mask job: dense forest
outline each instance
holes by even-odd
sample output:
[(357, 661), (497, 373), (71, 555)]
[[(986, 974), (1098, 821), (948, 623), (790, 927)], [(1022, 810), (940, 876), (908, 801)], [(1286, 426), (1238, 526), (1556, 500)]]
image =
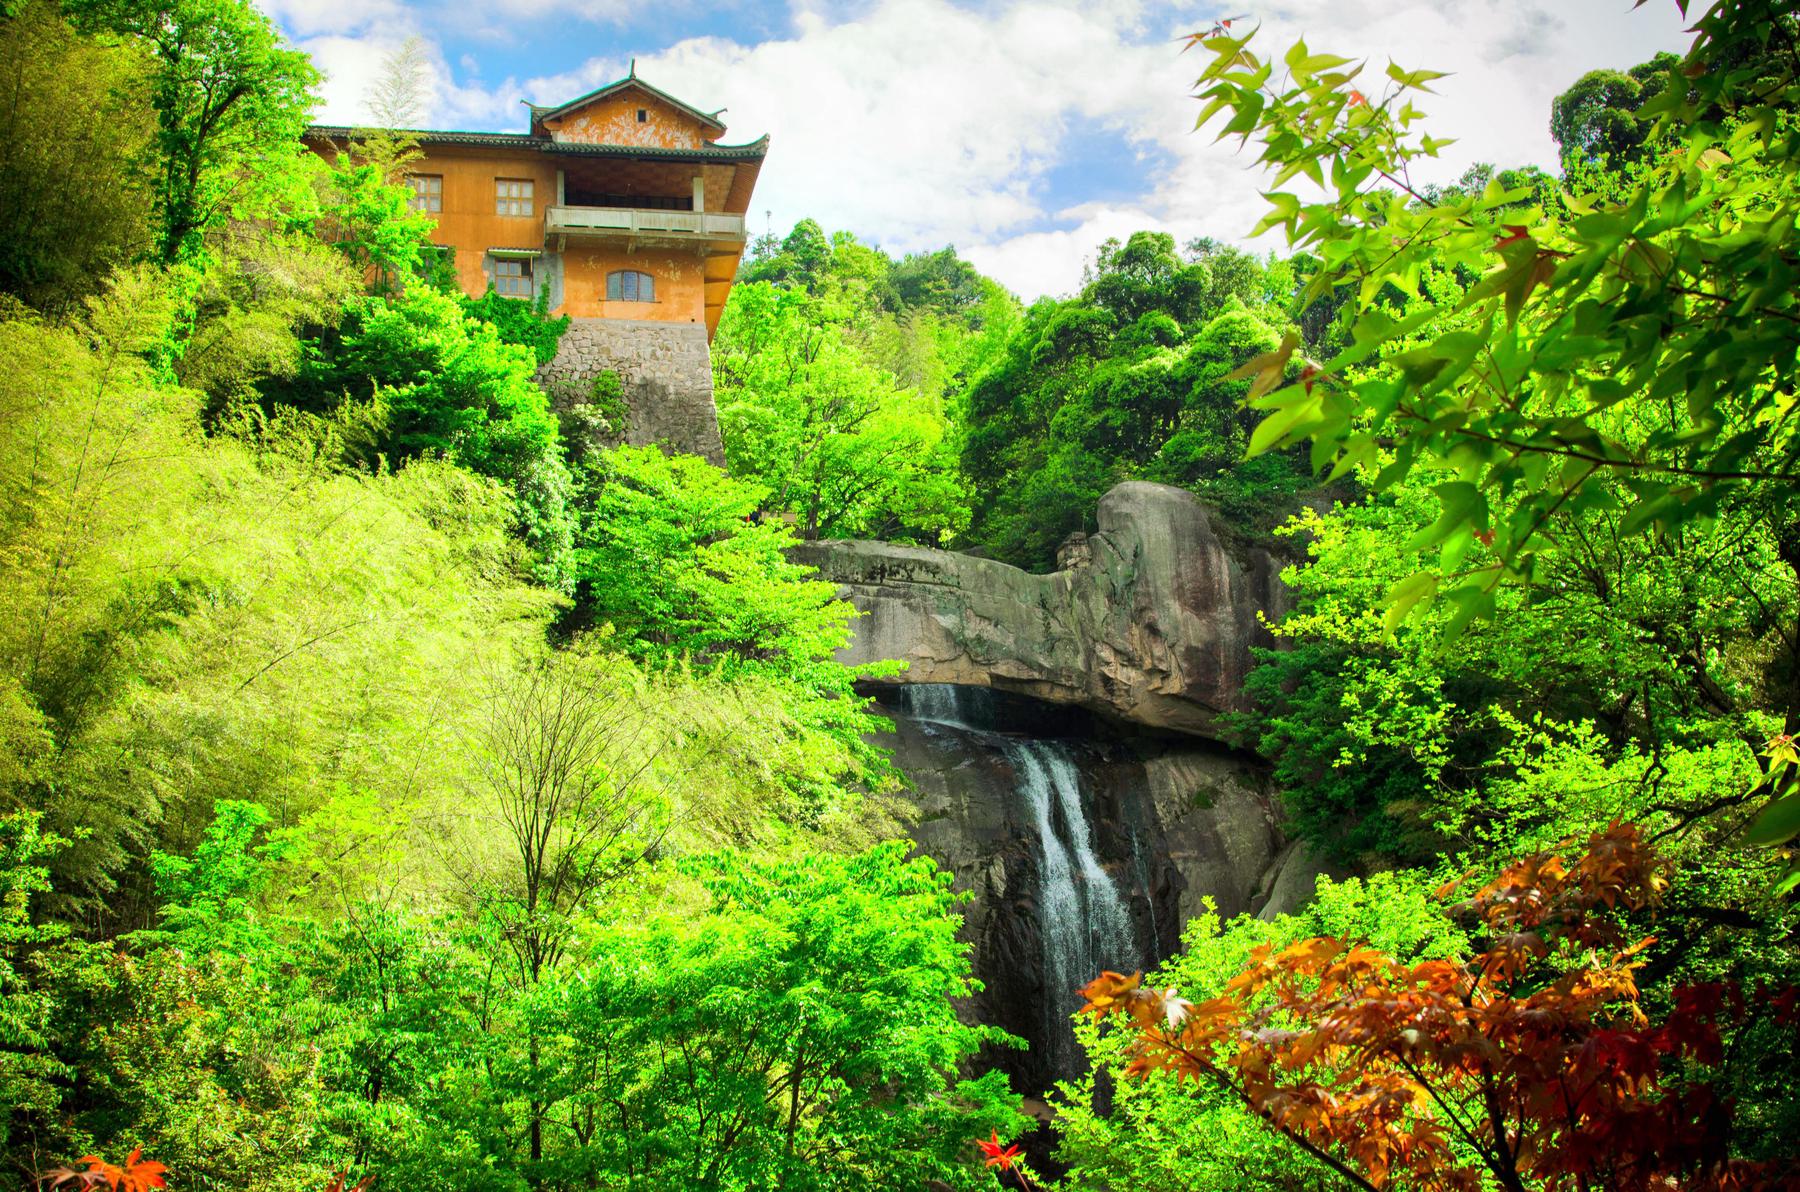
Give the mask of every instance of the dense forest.
[[(22, 0), (0, 9), (0, 991), (0, 1177), (20, 1187), (587, 1189), (1750, 1189), (1800, 1185), (1800, 455), (1794, 382), (1800, 323), (1800, 28), (1782, 5), (1724, 0), (1702, 15), (1687, 53), (1581, 77), (1547, 111), (1561, 169), (1475, 167), (1452, 186), (1411, 181), (1444, 142), (1425, 131), (1432, 72), (1354, 63), (1224, 21), (1192, 39), (1204, 134), (1241, 140), (1271, 173), (1264, 251), (1146, 231), (1101, 246), (1076, 293), (1025, 304), (950, 249), (900, 256), (811, 220), (752, 244), (711, 349), (726, 465), (621, 442), (617, 393), (557, 403), (534, 380), (568, 323), (533, 303), (457, 291), (405, 184), (415, 144), (373, 129), (333, 161), (300, 148), (320, 75), (247, 0)], [(1022, 1042), (966, 1015), (973, 977), (953, 878), (908, 842), (907, 780), (880, 746), (872, 687), (900, 665), (841, 666), (855, 611), (789, 551), (803, 539), (868, 538), (977, 553), (1041, 573), (1122, 480), (1190, 489), (1238, 540), (1283, 553), (1293, 600), (1226, 730), (1279, 788), (1285, 828), (1333, 869), (1299, 914), (1194, 919), (1161, 972), (1101, 975), (1067, 1002), (1092, 1067), (1049, 1091), (1012, 1089), (977, 1053)], [(1021, 1093), (1045, 1093), (1053, 1125), (1028, 1117)]]

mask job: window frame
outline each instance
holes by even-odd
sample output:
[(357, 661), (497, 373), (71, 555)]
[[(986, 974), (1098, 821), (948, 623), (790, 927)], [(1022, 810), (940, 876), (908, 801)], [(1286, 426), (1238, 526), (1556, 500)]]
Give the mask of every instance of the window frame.
[[(499, 296), (527, 300), (535, 299), (535, 274), (530, 257), (494, 257), (493, 282), (495, 291)], [(508, 266), (514, 267), (510, 272)]]
[(495, 177), (496, 215), (500, 217), (518, 218), (535, 216), (535, 188), (533, 179)]
[(434, 214), (441, 214), (443, 210), (443, 175), (419, 174), (410, 174), (407, 179), (412, 192), (409, 198), (409, 209), (415, 213)]
[[(614, 302), (653, 303), (657, 301), (655, 294), (655, 277), (648, 272), (635, 269), (610, 270), (606, 277), (605, 301)], [(642, 296), (647, 287), (648, 297)], [(627, 282), (631, 296), (627, 296)]]

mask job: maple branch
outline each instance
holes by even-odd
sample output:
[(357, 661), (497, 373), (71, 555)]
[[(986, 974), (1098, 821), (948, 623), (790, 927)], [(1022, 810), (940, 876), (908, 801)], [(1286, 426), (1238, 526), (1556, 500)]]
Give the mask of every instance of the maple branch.
[(1343, 1161), (1268, 1115), (1249, 1093), (1222, 1074), (1210, 1060), (1194, 1053), (1179, 1045), (1145, 1031), (1144, 1035), (1151, 1041), (1187, 1059), (1197, 1074), (1205, 1075), (1218, 1087), (1236, 1097), (1248, 1111), (1265, 1122), (1279, 1134), (1346, 1180), (1369, 1192), (1384, 1191)]
[[(1712, 470), (1628, 459), (1614, 459), (1584, 451), (1576, 447), (1523, 443), (1461, 427), (1447, 432), (1524, 453), (1543, 454), (1561, 458), (1579, 459), (1600, 466), (1634, 471), (1686, 476), (1704, 480), (1748, 480), (1787, 483), (1800, 482), (1800, 472), (1787, 472)], [(1397, 413), (1425, 425), (1433, 421), (1404, 405)]]
[(1483, 1099), (1488, 1111), (1490, 1128), (1493, 1133), (1493, 1146), (1504, 1165), (1488, 1160), (1489, 1168), (1510, 1192), (1528, 1192), (1517, 1172), (1517, 1158), (1508, 1143), (1505, 1115), (1499, 1101), (1491, 1067), (1484, 1063), (1482, 1071)]
[(1492, 1163), (1488, 1158), (1480, 1141), (1471, 1128), (1441, 1095), (1435, 1087), (1425, 1079), (1414, 1064), (1402, 1055), (1395, 1058), (1413, 1079), (1439, 1107), (1461, 1135), (1466, 1143), (1492, 1167)]

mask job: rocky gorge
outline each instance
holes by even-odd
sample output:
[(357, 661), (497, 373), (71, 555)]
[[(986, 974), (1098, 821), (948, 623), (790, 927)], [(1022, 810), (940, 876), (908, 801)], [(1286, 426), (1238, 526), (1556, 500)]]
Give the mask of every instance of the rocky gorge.
[(911, 786), (914, 840), (971, 895), (964, 927), (983, 989), (972, 1008), (978, 1016), (1030, 1041), (1029, 1052), (998, 1051), (989, 1058), (1033, 1093), (1080, 1069), (1068, 1016), (1077, 1006), (1074, 989), (1102, 969), (1150, 969), (1179, 946), (1183, 926), (1211, 902), (1222, 916), (1290, 911), (1309, 895), (1319, 866), (1282, 834), (1278, 799), (1261, 762), (1224, 741), (1221, 717), (1241, 707), (1253, 647), (1275, 644), (1267, 625), (1287, 607), (1278, 557), (1239, 542), (1210, 509), (1185, 490), (1134, 481), (1112, 488), (1096, 510), (1097, 531), (1065, 543), (1055, 572), (1035, 575), (992, 559), (864, 540), (807, 544), (800, 557), (836, 583), (862, 614), (843, 662), (903, 659), (908, 670), (873, 689), (895, 729), (884, 740)]

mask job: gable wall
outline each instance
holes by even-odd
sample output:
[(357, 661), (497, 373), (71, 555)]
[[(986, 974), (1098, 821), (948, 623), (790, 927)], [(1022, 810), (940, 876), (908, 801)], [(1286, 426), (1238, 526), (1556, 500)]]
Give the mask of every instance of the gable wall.
[[(667, 148), (697, 148), (706, 143), (710, 130), (700, 122), (663, 101), (630, 87), (621, 92), (568, 113), (559, 119), (545, 122), (544, 128), (561, 139), (586, 143)], [(648, 118), (642, 123), (637, 121), (636, 112), (644, 109)]]

